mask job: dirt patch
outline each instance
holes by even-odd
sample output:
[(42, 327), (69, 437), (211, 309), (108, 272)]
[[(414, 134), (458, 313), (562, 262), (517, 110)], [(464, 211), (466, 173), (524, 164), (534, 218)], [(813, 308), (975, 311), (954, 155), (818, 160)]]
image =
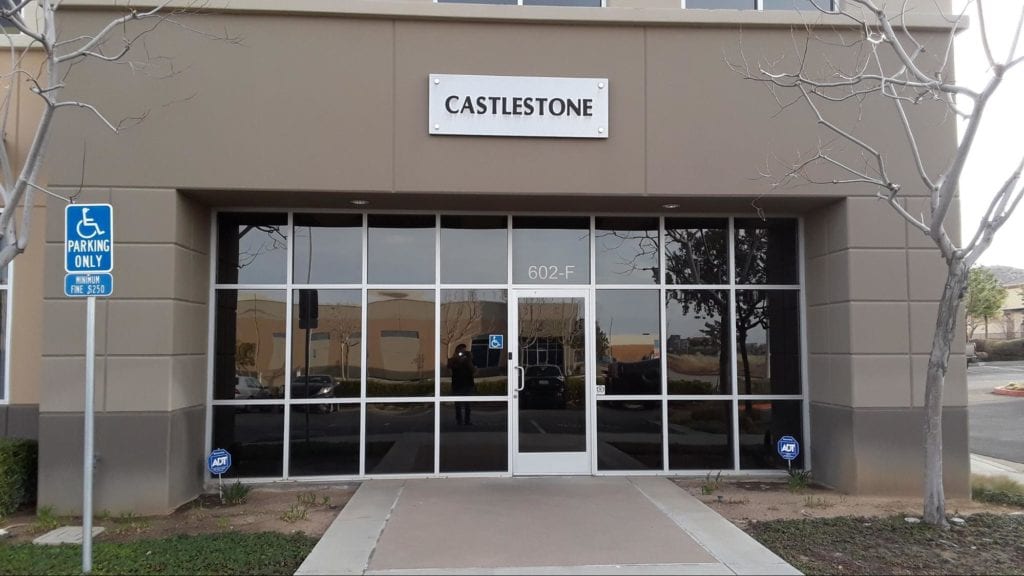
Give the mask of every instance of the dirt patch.
[[(248, 533), (263, 532), (295, 533), (300, 532), (316, 537), (321, 536), (358, 488), (356, 484), (336, 484), (326, 485), (303, 484), (292, 486), (254, 486), (245, 503), (231, 506), (222, 504), (217, 494), (204, 494), (166, 516), (137, 516), (130, 514), (116, 515), (97, 510), (93, 525), (105, 527), (106, 531), (98, 538), (104, 541), (122, 542), (179, 535), (197, 535), (232, 531)], [(9, 517), (0, 526), (12, 532), (9, 542), (28, 542), (44, 532), (55, 527), (37, 517), (34, 511), (28, 510)], [(47, 519), (62, 525), (81, 525), (80, 518), (57, 516)]]

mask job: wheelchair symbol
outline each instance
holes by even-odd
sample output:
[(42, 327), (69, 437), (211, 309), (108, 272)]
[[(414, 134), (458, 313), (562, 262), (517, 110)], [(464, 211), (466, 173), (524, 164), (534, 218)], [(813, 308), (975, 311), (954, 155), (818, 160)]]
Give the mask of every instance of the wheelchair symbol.
[[(104, 235), (105, 233), (94, 220), (90, 217), (88, 215), (90, 208), (82, 208), (81, 219), (76, 226), (76, 231), (81, 238), (86, 239), (90, 239), (94, 237)], [(91, 230), (88, 234), (84, 230)]]

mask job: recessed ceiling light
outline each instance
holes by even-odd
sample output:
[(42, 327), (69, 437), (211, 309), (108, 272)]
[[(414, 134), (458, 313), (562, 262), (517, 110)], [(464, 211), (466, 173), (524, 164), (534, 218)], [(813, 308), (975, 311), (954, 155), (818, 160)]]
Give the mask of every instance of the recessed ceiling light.
[(679, 204), (671, 203), (666, 203), (668, 204), (663, 204), (662, 207), (666, 209), (675, 209), (679, 208)]
[(359, 206), (368, 205), (370, 201), (366, 200), (350, 200), (351, 204)]

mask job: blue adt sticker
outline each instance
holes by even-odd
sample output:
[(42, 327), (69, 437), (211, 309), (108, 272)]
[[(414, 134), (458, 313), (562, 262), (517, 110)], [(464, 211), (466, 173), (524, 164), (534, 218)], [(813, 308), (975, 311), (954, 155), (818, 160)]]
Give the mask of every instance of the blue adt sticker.
[(107, 273), (113, 270), (113, 210), (110, 204), (69, 204), (65, 210), (65, 271), (69, 273)]
[(788, 461), (795, 460), (799, 455), (800, 449), (798, 441), (794, 437), (786, 435), (780, 438), (777, 443), (777, 450), (781, 458)]
[(209, 456), (207, 462), (210, 473), (214, 475), (220, 475), (226, 472), (230, 468), (232, 463), (230, 453), (223, 449), (218, 448), (212, 451)]
[(489, 335), (489, 349), (503, 349), (503, 342), (504, 340), (503, 335)]

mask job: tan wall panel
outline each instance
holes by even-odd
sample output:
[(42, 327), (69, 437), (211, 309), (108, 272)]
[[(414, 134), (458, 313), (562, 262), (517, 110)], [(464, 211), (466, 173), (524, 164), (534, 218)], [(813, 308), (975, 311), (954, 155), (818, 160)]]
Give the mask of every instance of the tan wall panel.
[(45, 252), (43, 243), (46, 225), (46, 206), (38, 206), (33, 209), (28, 249), (15, 259), (13, 283), (7, 295), (12, 298), (11, 319), (11, 349), (7, 355), (10, 360), (10, 382), (8, 388), (8, 398), (12, 404), (39, 404), (40, 359), (42, 352), (43, 333), (42, 328), (43, 301), (40, 296), (43, 292)]
[[(839, 363), (845, 371), (849, 369), (853, 395), (852, 407), (909, 407), (912, 394), (910, 364), (909, 357), (905, 355), (841, 355)], [(834, 363), (833, 370), (834, 375), (837, 367)]]
[[(85, 357), (75, 356), (43, 357), (41, 363), (41, 383), (39, 407), (41, 412), (84, 412), (85, 368)], [(96, 370), (94, 378), (94, 405), (100, 412), (104, 405), (106, 390), (106, 359), (98, 355), (95, 361)], [(84, 327), (79, 338), (84, 337)], [(84, 343), (82, 352), (84, 355)]]

